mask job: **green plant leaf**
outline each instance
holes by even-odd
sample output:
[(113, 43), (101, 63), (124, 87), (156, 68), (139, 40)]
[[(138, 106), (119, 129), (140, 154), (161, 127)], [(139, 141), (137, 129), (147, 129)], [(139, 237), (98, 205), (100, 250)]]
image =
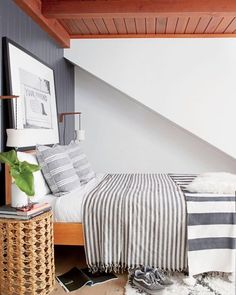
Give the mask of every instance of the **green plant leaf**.
[(0, 162), (8, 164), (11, 166), (12, 165), (19, 163), (19, 161), (17, 157), (16, 151), (15, 150), (11, 150), (11, 151), (0, 153)]
[(20, 174), (19, 168), (16, 166), (17, 167), (13, 166), (10, 168), (10, 173), (13, 178), (16, 179)]
[(15, 181), (15, 183), (19, 189), (26, 193), (26, 195), (30, 196), (34, 196), (35, 193), (34, 188), (34, 180), (33, 173), (29, 171), (22, 171), (21, 173), (16, 175), (16, 177), (14, 177)]
[(41, 169), (39, 165), (31, 164), (25, 161), (21, 162), (20, 163), (20, 167), (19, 167), (21, 171), (26, 171), (35, 172), (40, 170)]
[(41, 169), (39, 165), (37, 165), (31, 164), (26, 161), (21, 162), (18, 158), (15, 150), (10, 150), (12, 151), (0, 153), (0, 162), (7, 163), (10, 167), (10, 172), (12, 177), (15, 181), (15, 183), (19, 189), (25, 193), (29, 196), (34, 196), (35, 193), (34, 188), (34, 178), (33, 173)]

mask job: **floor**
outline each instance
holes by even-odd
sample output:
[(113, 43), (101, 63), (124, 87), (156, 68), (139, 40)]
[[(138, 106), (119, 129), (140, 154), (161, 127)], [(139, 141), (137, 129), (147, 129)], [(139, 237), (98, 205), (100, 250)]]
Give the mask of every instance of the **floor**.
[[(55, 253), (56, 273), (57, 275), (62, 274), (69, 270), (75, 266), (82, 267), (86, 266), (85, 259), (84, 250), (83, 252), (83, 247), (59, 246), (55, 246)], [(118, 279), (102, 284), (93, 287), (89, 287), (85, 286), (79, 290), (69, 293), (72, 295), (113, 295), (124, 295), (124, 287), (127, 281), (127, 274), (121, 274), (123, 275), (118, 275)], [(55, 289), (50, 295), (63, 295), (67, 294), (57, 282)]]

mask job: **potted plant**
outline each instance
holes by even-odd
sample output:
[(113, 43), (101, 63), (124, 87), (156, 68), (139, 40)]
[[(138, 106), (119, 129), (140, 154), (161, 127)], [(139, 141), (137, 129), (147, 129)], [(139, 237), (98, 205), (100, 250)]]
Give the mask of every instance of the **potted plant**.
[(41, 169), (39, 165), (31, 164), (25, 161), (20, 161), (17, 156), (16, 150), (10, 150), (12, 151), (4, 152), (0, 153), (0, 162), (7, 164), (10, 168), (10, 173), (12, 177), (13, 182), (14, 182), (16, 187), (20, 189), (24, 194), (18, 194), (12, 190), (12, 198), (11, 207), (20, 207), (27, 206), (30, 202), (30, 197), (34, 196), (35, 192), (34, 187), (34, 178), (33, 173)]

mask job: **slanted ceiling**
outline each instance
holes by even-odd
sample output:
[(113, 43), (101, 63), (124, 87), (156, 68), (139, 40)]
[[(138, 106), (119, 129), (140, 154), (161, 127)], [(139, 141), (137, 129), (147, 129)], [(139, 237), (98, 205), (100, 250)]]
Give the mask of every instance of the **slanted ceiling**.
[(146, 0), (51, 0), (15, 0), (15, 2), (40, 24), (50, 35), (56, 39), (61, 46), (65, 47), (69, 47), (69, 41), (73, 38), (111, 38), (168, 37), (236, 37), (236, 0)]
[[(235, 73), (236, 55), (236, 39), (227, 38), (223, 39), (214, 38), (208, 39), (199, 38), (165, 39), (152, 39), (114, 39), (72, 40), (70, 49), (64, 50), (64, 56), (73, 63), (119, 90), (138, 102), (164, 117), (232, 157), (236, 160), (236, 138), (233, 134), (235, 125), (236, 93)], [(155, 124), (152, 129), (155, 130)]]

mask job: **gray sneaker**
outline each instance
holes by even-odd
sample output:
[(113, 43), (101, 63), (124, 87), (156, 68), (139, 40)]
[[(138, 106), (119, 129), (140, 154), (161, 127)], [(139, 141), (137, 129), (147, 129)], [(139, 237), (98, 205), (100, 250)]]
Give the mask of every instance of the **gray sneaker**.
[(140, 270), (136, 270), (134, 276), (133, 280), (133, 284), (141, 291), (143, 291), (147, 293), (148, 294), (152, 294), (150, 295), (156, 294), (160, 291), (164, 289), (164, 288), (158, 281), (155, 276), (152, 272), (148, 272), (146, 273)]
[(160, 282), (160, 284), (164, 285), (165, 286), (172, 285), (173, 283), (169, 277), (165, 275), (164, 271), (160, 270), (162, 269), (157, 268), (155, 269), (154, 269), (153, 273), (154, 273), (156, 278), (159, 278)]
[(165, 286), (172, 285), (173, 283), (168, 276), (165, 275), (164, 271), (163, 271), (159, 268), (144, 267), (143, 270), (145, 272), (152, 272), (155, 276), (158, 281), (159, 279), (159, 282), (160, 284)]

